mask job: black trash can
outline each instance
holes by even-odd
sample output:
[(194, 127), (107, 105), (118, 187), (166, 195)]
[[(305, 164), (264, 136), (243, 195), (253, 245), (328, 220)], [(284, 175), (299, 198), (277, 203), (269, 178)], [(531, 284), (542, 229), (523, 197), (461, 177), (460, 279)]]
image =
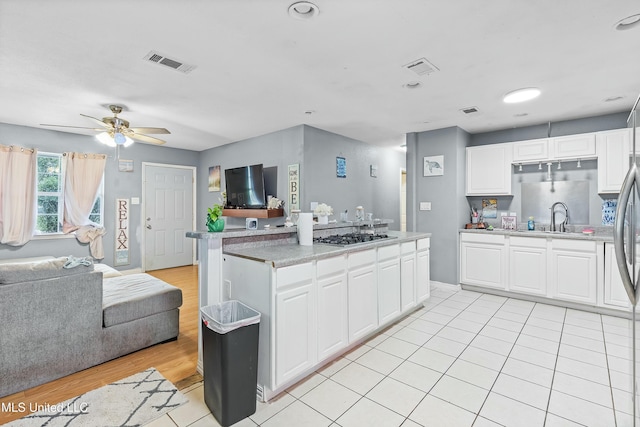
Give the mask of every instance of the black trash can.
[(233, 300), (201, 308), (203, 344), (204, 394), (205, 403), (221, 426), (227, 427), (255, 413), (256, 409), (256, 398), (259, 332), (260, 313), (238, 301)]

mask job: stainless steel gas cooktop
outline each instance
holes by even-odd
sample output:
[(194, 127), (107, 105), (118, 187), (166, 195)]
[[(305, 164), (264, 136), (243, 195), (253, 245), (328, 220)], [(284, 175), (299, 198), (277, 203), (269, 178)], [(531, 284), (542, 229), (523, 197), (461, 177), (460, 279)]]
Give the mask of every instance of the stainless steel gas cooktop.
[(337, 235), (333, 235), (322, 237), (317, 237), (312, 240), (315, 243), (327, 244), (337, 246), (347, 246), (355, 244), (359, 244), (372, 242), (385, 239), (395, 238), (395, 236), (390, 236), (386, 234), (376, 234), (354, 233), (346, 233), (348, 234)]

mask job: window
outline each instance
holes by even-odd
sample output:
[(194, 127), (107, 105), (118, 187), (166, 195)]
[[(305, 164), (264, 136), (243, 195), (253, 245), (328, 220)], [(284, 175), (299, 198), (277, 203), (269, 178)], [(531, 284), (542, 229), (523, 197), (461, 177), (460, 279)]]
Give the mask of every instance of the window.
[[(62, 225), (64, 209), (64, 173), (62, 169), (62, 155), (55, 153), (48, 153), (42, 152), (37, 154), (37, 205), (36, 230), (35, 234), (40, 235), (46, 235), (62, 233)], [(98, 192), (98, 196), (96, 200), (89, 218), (92, 221), (103, 226), (103, 212), (104, 181)]]

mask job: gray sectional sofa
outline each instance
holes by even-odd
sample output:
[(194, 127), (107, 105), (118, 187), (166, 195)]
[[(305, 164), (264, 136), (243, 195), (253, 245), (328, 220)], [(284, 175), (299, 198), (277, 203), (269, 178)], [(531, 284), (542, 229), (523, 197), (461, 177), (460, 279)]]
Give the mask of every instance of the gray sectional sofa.
[(93, 265), (79, 265), (72, 268), (64, 268), (67, 257), (42, 260), (0, 264), (0, 397), (36, 386), (152, 345), (177, 338), (179, 331), (179, 308), (182, 304), (182, 290), (146, 274), (120, 275), (108, 267), (96, 271)]

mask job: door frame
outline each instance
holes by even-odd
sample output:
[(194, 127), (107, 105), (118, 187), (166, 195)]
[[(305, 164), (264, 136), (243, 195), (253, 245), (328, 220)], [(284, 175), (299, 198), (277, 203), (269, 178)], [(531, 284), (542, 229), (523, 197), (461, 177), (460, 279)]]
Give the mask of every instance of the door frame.
[[(187, 169), (192, 171), (192, 230), (196, 230), (196, 216), (197, 174), (197, 167), (193, 166), (179, 165), (148, 162), (142, 162), (142, 194), (140, 218), (140, 222), (142, 231), (141, 248), (141, 268), (142, 272), (146, 272), (146, 221), (145, 217), (146, 207), (146, 194), (145, 187), (147, 167), (160, 167), (182, 169)], [(196, 239), (192, 239), (192, 265), (196, 265)]]
[[(402, 211), (404, 207), (405, 214), (405, 232), (408, 228), (408, 222), (406, 218), (408, 218), (408, 214), (407, 205), (408, 207), (407, 198), (407, 185), (408, 177), (406, 167), (401, 167), (399, 173), (399, 184), (400, 204), (399, 221), (400, 223), (399, 230), (402, 231)], [(404, 205), (403, 207), (402, 201), (402, 180), (403, 174), (405, 177), (405, 187), (404, 191), (405, 195)]]

